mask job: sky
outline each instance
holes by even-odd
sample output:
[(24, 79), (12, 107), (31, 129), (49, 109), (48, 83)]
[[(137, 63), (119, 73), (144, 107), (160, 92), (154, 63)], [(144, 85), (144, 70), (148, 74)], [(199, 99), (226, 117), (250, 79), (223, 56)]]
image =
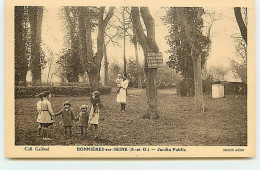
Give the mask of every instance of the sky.
[[(209, 9), (205, 8), (206, 12), (210, 13), (215, 12), (215, 18), (217, 19), (213, 24), (211, 31), (211, 51), (207, 61), (207, 68), (210, 68), (212, 66), (219, 66), (223, 68), (230, 68), (229, 59), (237, 59), (235, 48), (235, 44), (234, 39), (231, 37), (240, 34), (238, 26), (235, 20), (234, 12), (232, 8), (211, 8)], [(42, 29), (42, 39), (43, 49), (46, 53), (46, 59), (50, 59), (49, 53), (47, 53), (47, 50), (51, 50), (53, 53), (53, 59), (56, 60), (58, 59), (64, 47), (64, 32), (63, 23), (60, 17), (60, 8), (54, 7), (46, 7), (44, 11), (44, 15)], [(160, 50), (163, 54), (164, 63), (168, 60), (169, 55), (166, 51), (170, 48), (165, 38), (168, 34), (168, 29), (166, 25), (161, 21), (161, 17), (165, 15), (165, 11), (159, 7), (157, 8), (150, 8), (150, 11), (156, 22), (155, 27), (156, 41), (158, 45)], [(109, 44), (107, 48), (108, 59), (109, 63), (118, 62), (119, 64), (123, 64), (123, 39), (118, 41), (120, 47)], [(126, 59), (133, 58), (135, 57), (134, 45), (130, 44), (128, 37), (126, 40)], [(49, 67), (47, 63), (47, 67), (44, 69), (43, 76), (43, 81), (46, 81), (48, 75)], [(140, 62), (143, 62), (144, 59), (142, 50), (140, 46), (138, 51)], [(203, 17), (205, 26), (206, 28), (209, 21), (208, 16)], [(53, 81), (58, 82), (60, 79), (54, 76)], [(55, 71), (56, 67), (52, 64), (51, 71)], [(95, 45), (95, 39), (96, 37), (94, 33), (92, 37)], [(111, 20), (118, 21), (114, 16)], [(116, 11), (114, 14), (120, 16)], [(101, 77), (103, 72), (103, 69), (101, 69)], [(230, 77), (230, 81), (235, 80)]]

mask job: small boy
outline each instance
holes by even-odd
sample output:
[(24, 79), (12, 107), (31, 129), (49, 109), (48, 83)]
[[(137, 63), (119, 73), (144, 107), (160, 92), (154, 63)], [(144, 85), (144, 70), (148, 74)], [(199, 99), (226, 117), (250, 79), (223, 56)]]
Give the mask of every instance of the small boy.
[(68, 137), (67, 136), (67, 129), (69, 129), (69, 137), (72, 137), (72, 129), (74, 117), (74, 113), (71, 109), (71, 103), (69, 101), (65, 101), (63, 105), (64, 107), (61, 111), (55, 114), (55, 116), (63, 115), (62, 116), (62, 125), (64, 128), (64, 136)]

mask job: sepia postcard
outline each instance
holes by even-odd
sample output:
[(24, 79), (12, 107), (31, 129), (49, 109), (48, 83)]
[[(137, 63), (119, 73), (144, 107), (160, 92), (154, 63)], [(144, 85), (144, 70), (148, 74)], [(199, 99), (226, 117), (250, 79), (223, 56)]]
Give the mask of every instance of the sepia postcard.
[(255, 8), (253, 0), (238, 0), (234, 1), (218, 0), (185, 0), (179, 1), (161, 0), (114, 0), (110, 1), (100, 0), (92, 1), (52, 0), (5, 0), (5, 158), (128, 158), (151, 158), (256, 157), (255, 108)]

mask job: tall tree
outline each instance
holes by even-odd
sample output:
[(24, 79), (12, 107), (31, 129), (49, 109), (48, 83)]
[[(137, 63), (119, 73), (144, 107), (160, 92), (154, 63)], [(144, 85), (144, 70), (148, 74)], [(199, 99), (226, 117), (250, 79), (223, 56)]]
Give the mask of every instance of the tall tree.
[(63, 65), (67, 80), (69, 81), (67, 82), (78, 82), (79, 80), (79, 75), (81, 71), (82, 73), (82, 69), (80, 61), (78, 54), (79, 50), (78, 52), (79, 46), (78, 48), (79, 40), (79, 39), (77, 31), (78, 12), (76, 8), (74, 7), (64, 7), (64, 11), (66, 20), (66, 25), (65, 25), (68, 32), (68, 34), (64, 37), (66, 37), (66, 41), (69, 42), (67, 51), (65, 53), (62, 57), (63, 59), (64, 64)]
[(135, 50), (136, 64), (137, 72), (138, 88), (141, 89), (142, 87), (142, 78), (141, 69), (139, 61), (138, 52), (138, 42), (136, 34), (136, 31), (134, 27), (133, 29), (133, 37), (132, 41), (134, 45)]
[[(242, 14), (241, 7), (234, 7), (234, 11), (237, 23), (239, 27), (241, 35), (246, 44), (247, 44), (247, 28), (246, 23), (243, 18)], [(245, 11), (247, 14), (247, 10), (245, 7)]]
[[(169, 67), (171, 67), (182, 74), (183, 78), (183, 83), (185, 88), (183, 89), (185, 96), (194, 96), (195, 92), (194, 81), (194, 76), (193, 63), (191, 53), (191, 47), (187, 36), (183, 26), (183, 18), (185, 18), (192, 26), (195, 18), (196, 20), (197, 12), (191, 8), (185, 8), (190, 11), (187, 13), (186, 17), (181, 15), (178, 11), (180, 8), (172, 7), (167, 9), (167, 13), (163, 20), (167, 25), (168, 23), (169, 34), (167, 37), (167, 41), (170, 47), (169, 52), (170, 53), (169, 60), (167, 63)], [(193, 30), (200, 30), (196, 34), (196, 38), (198, 46), (197, 45), (197, 50), (201, 55), (201, 66), (203, 69), (209, 50), (210, 52), (210, 31), (214, 21), (216, 20), (214, 14), (210, 14), (210, 21), (206, 36), (201, 33), (202, 24)]]
[(104, 84), (105, 86), (109, 85), (108, 78), (109, 80), (109, 73), (108, 75), (109, 71), (108, 66), (109, 66), (107, 52), (107, 47), (111, 42), (113, 45), (117, 45), (119, 48), (120, 46), (117, 40), (121, 38), (122, 38), (122, 32), (120, 28), (120, 27), (115, 26), (112, 24), (111, 24), (107, 27), (107, 31), (108, 30), (116, 29), (116, 32), (111, 35), (110, 33), (105, 32), (104, 50)]
[(41, 37), (42, 25), (43, 11), (43, 7), (39, 6), (30, 6), (28, 7), (29, 17), (30, 26), (31, 40), (31, 62), (30, 67), (32, 74), (32, 82), (41, 82), (41, 74), (43, 58), (43, 53), (41, 47)]
[[(202, 53), (200, 52), (201, 48), (203, 51), (203, 46), (202, 48), (200, 43), (199, 45), (199, 38), (198, 36), (202, 33), (201, 29), (203, 25), (203, 21), (201, 17), (204, 12), (203, 8), (184, 8), (180, 7), (182, 8), (177, 8), (177, 12), (182, 18), (181, 23), (188, 41), (191, 51), (190, 51), (193, 64), (194, 77), (195, 95), (195, 108), (196, 112), (204, 112), (204, 102), (203, 98), (202, 79), (201, 63), (202, 61)], [(194, 13), (196, 14), (192, 19), (192, 23), (189, 22), (190, 13)]]
[[(148, 106), (147, 111), (143, 118), (152, 119), (158, 119), (159, 117), (158, 111), (157, 108), (157, 69), (155, 68), (148, 68), (147, 59), (147, 53), (150, 52), (159, 53), (159, 49), (157, 44), (155, 40), (155, 22), (150, 12), (148, 7), (140, 7), (140, 9), (137, 7), (131, 7), (131, 11), (133, 22), (133, 24), (136, 30), (136, 35), (144, 53), (145, 63), (146, 84), (146, 88), (147, 102)], [(140, 17), (140, 13), (143, 20), (147, 32), (145, 35), (141, 22)]]
[(121, 35), (117, 38), (123, 38), (124, 45), (123, 48), (123, 55), (124, 69), (124, 73), (128, 72), (127, 71), (127, 67), (126, 52), (125, 48), (126, 38), (129, 38), (131, 42), (132, 43), (133, 43), (135, 49), (135, 53), (137, 66), (136, 66), (138, 74), (138, 88), (142, 88), (142, 75), (141, 68), (139, 63), (138, 52), (138, 41), (136, 35), (135, 30), (132, 23), (133, 23), (132, 20), (131, 9), (128, 7), (123, 7), (118, 10), (116, 10), (120, 15), (121, 16), (117, 16), (115, 13), (115, 17), (120, 24), (120, 25), (117, 26), (122, 33), (124, 35), (118, 34)]
[(237, 61), (236, 61), (232, 59), (231, 62), (231, 67), (234, 72), (235, 76), (241, 79), (242, 82), (247, 83), (247, 25), (248, 21), (247, 8), (243, 7), (244, 8), (239, 7), (235, 7), (234, 10), (235, 16), (240, 30), (241, 36), (242, 37), (235, 37), (236, 47), (235, 45), (237, 55), (238, 55), (239, 60)]
[(105, 32), (107, 25), (109, 21), (112, 17), (113, 16), (115, 7), (110, 7), (106, 15), (105, 14), (105, 7), (99, 7), (98, 10), (98, 22), (97, 26), (98, 31), (97, 36), (97, 51), (94, 56), (94, 53), (93, 55), (92, 42), (92, 35), (91, 12), (90, 7), (78, 7), (79, 9), (79, 22), (80, 52), (80, 58), (83, 65), (85, 67), (88, 74), (91, 88), (92, 91), (100, 90), (99, 89), (100, 74), (101, 64), (104, 52), (104, 40)]
[(243, 83), (247, 83), (247, 45), (243, 39), (241, 38), (236, 38), (236, 43), (237, 43), (235, 47), (236, 48), (237, 60), (231, 59), (230, 58), (231, 64), (231, 69), (234, 73), (235, 77), (240, 78)]
[(107, 52), (107, 46), (105, 42), (104, 45), (104, 49), (103, 47), (104, 53), (104, 85), (106, 86), (110, 85), (108, 83), (109, 76), (108, 72), (109, 73), (108, 65), (109, 65), (108, 61)]
[(27, 72), (29, 68), (29, 54), (28, 52), (29, 46), (28, 19), (28, 14), (27, 7), (21, 6), (16, 6), (15, 9), (15, 83), (16, 85), (25, 84), (26, 82), (26, 78)]
[(128, 30), (131, 29), (132, 29), (132, 21), (130, 20), (131, 18), (131, 13), (129, 8), (127, 7), (122, 7), (116, 12), (120, 14), (120, 17), (116, 15), (115, 16), (120, 24), (120, 25), (117, 26), (122, 30), (123, 48), (123, 66), (124, 66), (123, 70), (125, 70), (122, 72), (126, 74), (127, 68), (126, 51), (126, 39), (128, 36), (131, 40), (132, 36)]

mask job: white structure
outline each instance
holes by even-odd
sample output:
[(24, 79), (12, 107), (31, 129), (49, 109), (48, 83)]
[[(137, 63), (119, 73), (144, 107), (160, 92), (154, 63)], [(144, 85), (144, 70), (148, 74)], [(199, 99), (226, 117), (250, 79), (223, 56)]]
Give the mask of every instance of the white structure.
[(222, 84), (215, 84), (213, 85), (212, 86), (212, 98), (223, 98), (224, 96), (224, 85)]

